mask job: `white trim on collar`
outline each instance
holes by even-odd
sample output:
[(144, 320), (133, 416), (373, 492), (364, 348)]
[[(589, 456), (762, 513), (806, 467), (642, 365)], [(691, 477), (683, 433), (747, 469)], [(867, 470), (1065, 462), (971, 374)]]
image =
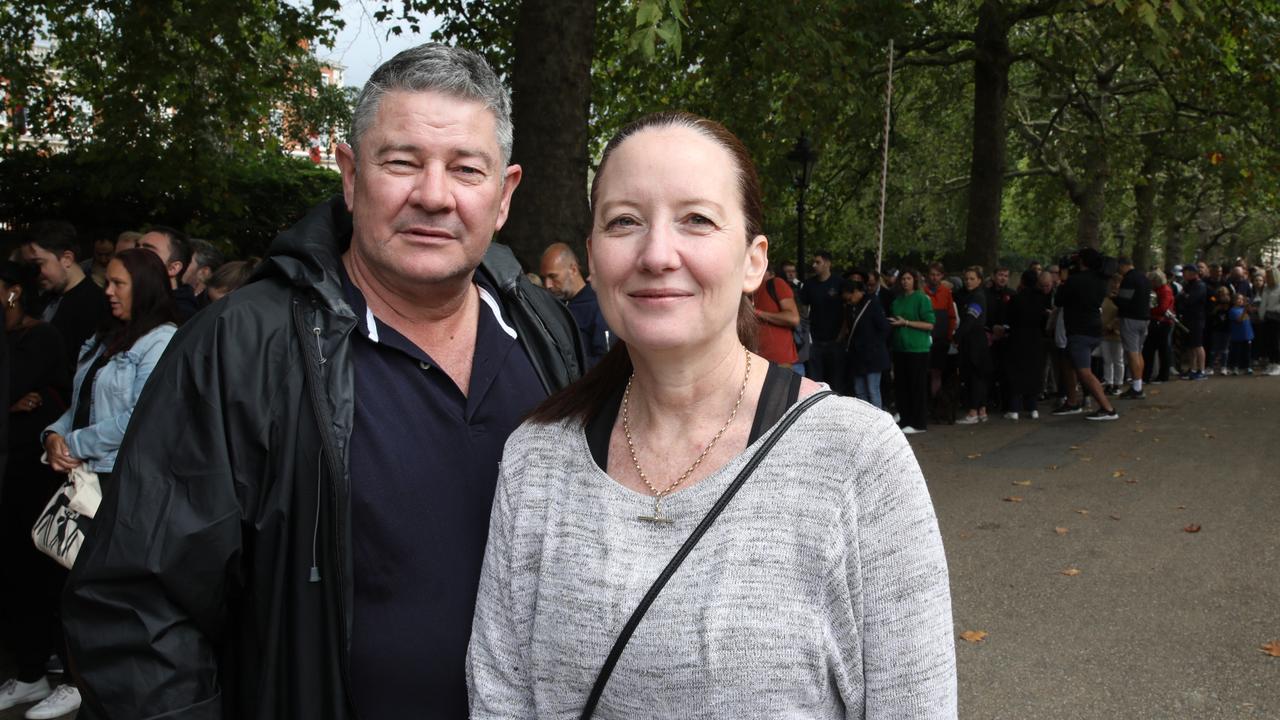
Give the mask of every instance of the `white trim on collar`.
[(499, 325), (510, 337), (514, 339), (518, 338), (516, 330), (507, 324), (502, 316), (499, 304), (482, 285), (477, 285), (480, 297), (490, 309)]
[(370, 340), (376, 343), (379, 342), (379, 336), (376, 324), (376, 318), (370, 307), (366, 306), (366, 314), (367, 336)]

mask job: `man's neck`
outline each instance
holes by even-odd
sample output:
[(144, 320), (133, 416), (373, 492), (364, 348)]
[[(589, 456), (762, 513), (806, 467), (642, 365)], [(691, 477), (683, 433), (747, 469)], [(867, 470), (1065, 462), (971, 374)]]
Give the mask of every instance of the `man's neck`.
[(830, 279), (832, 273), (828, 270), (829, 271), (819, 272), (816, 276), (819, 282), (825, 282)]
[(65, 295), (86, 279), (86, 275), (80, 270), (78, 266), (73, 266), (73, 270), (68, 270), (68, 280), (62, 291), (58, 294)]

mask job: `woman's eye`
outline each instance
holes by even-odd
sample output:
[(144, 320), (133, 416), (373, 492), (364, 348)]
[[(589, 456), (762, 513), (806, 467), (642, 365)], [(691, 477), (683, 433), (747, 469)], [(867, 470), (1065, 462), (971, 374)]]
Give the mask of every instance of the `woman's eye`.
[(611, 220), (606, 224), (606, 228), (628, 228), (637, 226), (638, 224), (635, 219), (629, 216), (621, 216)]
[(715, 227), (715, 223), (708, 218), (700, 214), (695, 213), (688, 216), (687, 220), (692, 224), (700, 226), (711, 227)]

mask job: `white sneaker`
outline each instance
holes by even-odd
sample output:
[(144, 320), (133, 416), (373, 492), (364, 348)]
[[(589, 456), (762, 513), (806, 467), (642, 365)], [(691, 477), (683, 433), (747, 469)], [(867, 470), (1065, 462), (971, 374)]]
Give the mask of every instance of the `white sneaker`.
[(1039, 414), (1038, 410), (1034, 410), (1029, 413), (1029, 415), (1030, 419), (1034, 420), (1039, 419)]
[(42, 700), (50, 695), (51, 691), (47, 678), (43, 677), (33, 683), (26, 683), (13, 679), (6, 680), (0, 687), (0, 711), (22, 704)]
[(61, 684), (49, 696), (39, 703), (26, 711), (25, 716), (28, 720), (51, 720), (77, 711), (81, 705), (81, 696), (75, 685)]
[(1264, 374), (1271, 376), (1280, 376), (1280, 364), (1270, 364), (1265, 368)]
[(1007, 412), (1002, 415), (1006, 419), (1013, 420), (1015, 421), (1019, 419), (1019, 412)]
[(956, 420), (955, 424), (960, 425), (968, 425), (977, 424), (980, 420), (978, 415), (967, 415)]
[(906, 435), (920, 434), (926, 432), (924, 429), (916, 429), (910, 426), (905, 426), (901, 428), (902, 432)]

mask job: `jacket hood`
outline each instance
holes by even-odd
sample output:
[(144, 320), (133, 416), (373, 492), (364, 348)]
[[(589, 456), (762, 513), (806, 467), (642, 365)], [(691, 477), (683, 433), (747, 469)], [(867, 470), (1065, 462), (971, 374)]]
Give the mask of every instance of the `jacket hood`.
[(301, 220), (277, 236), (270, 246), (266, 259), (254, 273), (253, 280), (271, 277), (282, 278), (296, 287), (314, 289), (331, 308), (344, 307), (346, 303), (342, 295), (339, 266), (341, 256), (350, 243), (352, 232), (352, 219), (341, 194), (311, 208)]

